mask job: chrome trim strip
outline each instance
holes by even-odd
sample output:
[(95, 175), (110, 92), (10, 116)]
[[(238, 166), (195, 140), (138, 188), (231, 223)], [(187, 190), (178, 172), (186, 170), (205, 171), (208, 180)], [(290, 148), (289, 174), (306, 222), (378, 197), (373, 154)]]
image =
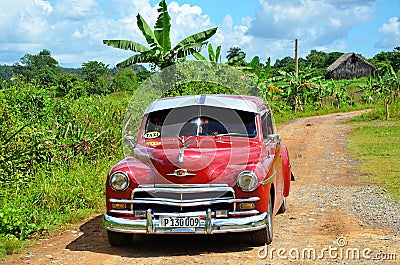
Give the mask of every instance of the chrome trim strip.
[[(191, 212), (175, 213), (165, 212), (153, 213), (154, 216), (181, 216), (204, 217), (206, 216), (204, 211), (199, 211), (195, 212)], [(230, 215), (235, 215), (240, 216), (244, 215), (244, 216), (260, 214), (258, 210), (249, 210), (247, 211), (234, 211), (227, 213)], [(125, 214), (133, 214), (133, 210), (110, 210), (110, 213)], [(215, 212), (212, 211), (212, 215), (215, 216)]]
[(229, 187), (211, 187), (213, 188), (207, 187), (186, 188), (173, 187), (163, 188), (156, 188), (152, 187), (146, 188), (141, 187), (134, 189), (132, 192), (133, 194), (137, 192), (157, 193), (159, 192), (170, 193), (174, 193), (178, 194), (182, 193), (186, 194), (195, 193), (216, 192), (234, 192), (233, 188)]
[(235, 215), (239, 216), (244, 215), (254, 215), (259, 214), (259, 211), (257, 210), (249, 210), (247, 211), (237, 211), (229, 212), (229, 215)]
[(142, 184), (137, 187), (139, 188), (201, 188), (208, 187), (212, 188), (219, 187), (228, 187), (228, 185), (226, 184)]
[(116, 210), (112, 209), (114, 210), (110, 210), (110, 213), (125, 214), (133, 214), (133, 211), (131, 210)]
[(180, 200), (161, 198), (140, 198), (131, 200), (125, 199), (109, 199), (109, 202), (114, 203), (140, 204), (158, 204), (170, 206), (176, 206), (189, 207), (207, 205), (211, 205), (221, 203), (228, 203), (232, 204), (233, 203), (252, 202), (256, 202), (261, 199), (258, 197), (251, 197), (249, 198), (241, 198), (237, 199), (231, 198), (214, 198), (216, 199), (209, 198), (193, 200)]

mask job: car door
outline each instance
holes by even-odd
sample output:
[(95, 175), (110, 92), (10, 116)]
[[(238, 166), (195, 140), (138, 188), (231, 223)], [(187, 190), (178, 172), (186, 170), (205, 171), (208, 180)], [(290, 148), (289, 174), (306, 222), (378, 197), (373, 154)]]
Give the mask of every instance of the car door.
[(282, 179), (282, 163), (280, 155), (280, 145), (279, 136), (276, 135), (275, 127), (274, 124), (272, 114), (270, 111), (268, 111), (262, 115), (261, 118), (263, 137), (264, 142), (266, 145), (267, 152), (272, 164), (269, 175), (275, 174), (275, 178), (273, 182), (275, 186), (275, 204), (274, 209), (276, 210), (280, 206), (283, 196), (283, 191), (284, 187)]

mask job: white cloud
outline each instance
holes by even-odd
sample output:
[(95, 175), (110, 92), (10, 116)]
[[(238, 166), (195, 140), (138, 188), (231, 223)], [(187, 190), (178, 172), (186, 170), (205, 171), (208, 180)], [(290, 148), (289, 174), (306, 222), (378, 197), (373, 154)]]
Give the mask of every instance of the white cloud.
[(129, 56), (123, 50), (119, 50), (108, 47), (102, 43), (103, 39), (117, 38), (134, 39), (146, 43), (136, 25), (136, 16), (139, 12), (147, 19), (155, 21), (157, 14), (157, 7), (153, 7), (149, 4), (149, 0), (140, 1), (124, 0), (103, 1), (89, 0), (59, 0), (55, 1), (33, 0), (15, 0), (13, 1), (2, 1), (0, 12), (0, 41), (2, 45), (2, 51), (0, 51), (0, 64), (11, 64), (17, 61), (26, 53), (36, 54), (43, 49), (51, 50), (52, 55), (61, 65), (78, 67), (84, 62), (101, 58), (107, 63), (113, 65)]
[(171, 41), (173, 46), (175, 45), (184, 38), (195, 33), (203, 31), (214, 27), (211, 23), (210, 17), (207, 15), (202, 13), (202, 9), (198, 6), (191, 6), (188, 4), (184, 4), (181, 6), (175, 2), (171, 2), (168, 6), (168, 11), (171, 17)]
[(262, 7), (257, 9), (255, 18), (251, 23), (248, 34), (262, 38), (271, 39), (293, 39), (297, 38), (316, 45), (327, 45), (346, 36), (350, 30), (361, 23), (370, 20), (375, 7), (375, 1), (341, 0), (301, 0), (287, 1), (271, 0), (273, 1), (260, 0)]
[(93, 0), (60, 0), (55, 6), (54, 10), (57, 16), (67, 19), (75, 20), (82, 19), (95, 16), (99, 13), (97, 1)]
[(13, 41), (14, 42), (35, 42), (46, 30), (47, 26), (47, 17), (51, 14), (53, 10), (50, 4), (45, 1), (35, 0), (36, 1), (22, 0), (17, 0), (13, 1), (2, 1), (0, 12), (0, 40), (3, 42)]
[(390, 18), (388, 23), (384, 23), (379, 29), (380, 41), (375, 44), (376, 47), (383, 48), (392, 48), (396, 47), (400, 45), (400, 18), (398, 17), (394, 17)]
[[(128, 39), (147, 44), (136, 24), (136, 16), (139, 12), (152, 28), (158, 16), (158, 1), (150, 0), (29, 0), (14, 0), (12, 1), (1, 1), (0, 16), (0, 40), (2, 47), (0, 51), (0, 64), (17, 62), (25, 53), (36, 54), (43, 49), (51, 51), (52, 55), (63, 66), (79, 67), (82, 63), (91, 60), (97, 60), (113, 66), (133, 54), (132, 52), (111, 48), (102, 43), (102, 39)], [(289, 1), (273, 0), (260, 0), (260, 6), (253, 19), (249, 13), (239, 19), (229, 14), (229, 6), (226, 11), (221, 25), (215, 25), (208, 14), (205, 14), (201, 7), (188, 4), (179, 4), (170, 0), (168, 4), (168, 10), (171, 17), (171, 33), (172, 45), (194, 33), (218, 26), (218, 31), (210, 40), (214, 47), (221, 45), (223, 62), (229, 48), (237, 46), (247, 53), (247, 60), (258, 54), (263, 62), (270, 56), (272, 60), (293, 55), (293, 39), (298, 38), (300, 42), (301, 57), (305, 55), (314, 48), (343, 51), (346, 47), (343, 38), (356, 26), (371, 19), (376, 0), (293, 0)], [(398, 20), (394, 18), (380, 28), (381, 41), (380, 45), (391, 45), (389, 40), (399, 42), (398, 31)]]

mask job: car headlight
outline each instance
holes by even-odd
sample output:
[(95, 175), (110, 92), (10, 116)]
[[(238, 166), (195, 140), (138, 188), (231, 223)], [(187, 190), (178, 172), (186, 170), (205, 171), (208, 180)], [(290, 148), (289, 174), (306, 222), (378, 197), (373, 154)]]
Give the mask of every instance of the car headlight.
[(237, 186), (242, 190), (246, 192), (250, 192), (255, 190), (258, 184), (258, 179), (254, 172), (246, 170), (246, 171), (241, 172), (238, 176), (237, 181)]
[(114, 190), (118, 191), (122, 191), (126, 189), (129, 185), (129, 179), (127, 175), (125, 173), (121, 172), (116, 172), (112, 174), (110, 178), (110, 185)]

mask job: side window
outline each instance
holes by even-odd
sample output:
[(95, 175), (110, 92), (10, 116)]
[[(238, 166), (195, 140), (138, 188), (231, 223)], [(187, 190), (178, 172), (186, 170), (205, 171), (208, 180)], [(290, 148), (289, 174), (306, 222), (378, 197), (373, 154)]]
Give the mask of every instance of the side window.
[(271, 112), (266, 112), (261, 118), (262, 125), (263, 137), (265, 140), (270, 134), (274, 134), (275, 132), (273, 121), (272, 114)]

